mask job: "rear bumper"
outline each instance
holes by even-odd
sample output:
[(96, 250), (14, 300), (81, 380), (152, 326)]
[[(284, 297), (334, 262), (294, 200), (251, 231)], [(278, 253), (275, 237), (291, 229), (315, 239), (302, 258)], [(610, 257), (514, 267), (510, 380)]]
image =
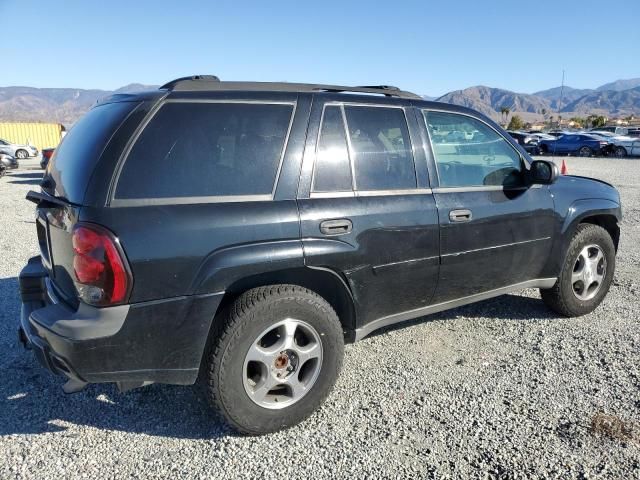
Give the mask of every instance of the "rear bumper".
[(104, 308), (96, 308), (82, 303), (75, 309), (58, 300), (39, 257), (33, 257), (22, 271), (19, 278), (22, 302), (19, 336), (22, 343), (33, 350), (40, 363), (52, 373), (63, 375), (67, 378), (89, 383), (118, 382), (152, 382), (178, 384), (193, 384), (197, 377), (211, 322), (222, 297), (222, 293), (185, 297)]

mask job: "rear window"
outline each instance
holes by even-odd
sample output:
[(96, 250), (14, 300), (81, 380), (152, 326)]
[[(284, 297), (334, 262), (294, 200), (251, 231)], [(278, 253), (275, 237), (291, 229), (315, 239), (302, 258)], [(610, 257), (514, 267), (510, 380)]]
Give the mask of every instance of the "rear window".
[(115, 195), (116, 199), (155, 199), (270, 195), (273, 190), (293, 112), (293, 104), (245, 103), (206, 103), (170, 102), (161, 107), (139, 137), (128, 156), (119, 177)]
[(78, 121), (70, 130), (57, 148), (49, 164), (46, 175), (52, 193), (68, 200), (73, 203), (82, 204), (86, 187), (103, 150), (113, 134), (127, 116), (139, 103), (135, 102), (117, 102), (98, 106), (93, 108)]

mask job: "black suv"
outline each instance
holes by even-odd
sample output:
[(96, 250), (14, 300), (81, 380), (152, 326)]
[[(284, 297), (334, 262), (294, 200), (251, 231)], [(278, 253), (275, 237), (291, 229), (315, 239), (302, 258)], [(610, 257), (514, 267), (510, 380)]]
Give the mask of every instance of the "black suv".
[(542, 300), (562, 316), (584, 315), (597, 307), (608, 291), (614, 274), (621, 210), (618, 192), (605, 182), (571, 176), (559, 177), (554, 163), (533, 160), (504, 130), (480, 113), (461, 107), (428, 101), (393, 87), (347, 87), (305, 84), (220, 82), (216, 77), (198, 76), (173, 81), (154, 92), (116, 95), (95, 106), (70, 131), (52, 157), (39, 192), (30, 192), (27, 198), (37, 203), (37, 232), (42, 254), (30, 260), (19, 276), (23, 306), (19, 337), (50, 371), (66, 376), (65, 392), (79, 391), (88, 383), (115, 382), (122, 391), (156, 382), (187, 385), (202, 380), (213, 405), (236, 430), (252, 434), (274, 431), (300, 422), (323, 402), (340, 372), (345, 342), (355, 342), (381, 327), (529, 287), (541, 288)]

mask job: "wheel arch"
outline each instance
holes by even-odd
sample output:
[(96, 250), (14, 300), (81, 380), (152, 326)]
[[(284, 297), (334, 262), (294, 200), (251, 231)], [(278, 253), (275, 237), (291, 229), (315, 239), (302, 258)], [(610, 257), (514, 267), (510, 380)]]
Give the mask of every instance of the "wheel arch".
[(265, 272), (240, 278), (228, 286), (215, 314), (217, 316), (235, 301), (241, 295), (251, 289), (264, 286), (280, 284), (296, 285), (310, 290), (318, 294), (329, 303), (336, 312), (342, 325), (346, 342), (353, 342), (355, 338), (356, 320), (355, 302), (352, 294), (345, 279), (338, 273), (330, 269), (321, 267), (299, 267)]
[(579, 224), (592, 224), (597, 225), (605, 229), (609, 234), (613, 241), (617, 253), (620, 236), (620, 228), (618, 224), (618, 220), (615, 215), (603, 213), (605, 214), (600, 214), (588, 215), (580, 219)]
[(579, 224), (594, 224), (602, 227), (608, 232), (612, 239), (617, 253), (620, 235), (620, 229), (618, 224), (621, 219), (621, 208), (619, 204), (609, 199), (594, 198), (596, 199), (583, 199), (573, 202), (568, 209), (559, 233), (560, 237), (559, 241), (555, 242), (552, 252), (543, 270), (545, 276), (558, 276), (564, 260), (566, 251)]

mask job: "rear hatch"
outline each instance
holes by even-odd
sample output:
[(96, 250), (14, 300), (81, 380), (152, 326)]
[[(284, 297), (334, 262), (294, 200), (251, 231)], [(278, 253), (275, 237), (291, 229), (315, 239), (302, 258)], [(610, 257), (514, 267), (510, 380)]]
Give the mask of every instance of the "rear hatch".
[[(139, 103), (133, 102), (115, 102), (96, 106), (80, 119), (63, 139), (50, 160), (41, 183), (42, 192), (29, 192), (28, 198), (37, 203), (36, 228), (44, 266), (48, 271), (54, 293), (61, 299), (72, 305), (76, 305), (78, 301), (78, 294), (74, 280), (72, 233), (79, 218), (84, 203), (88, 185), (105, 148), (121, 124)], [(105, 178), (104, 182), (110, 182), (111, 178)]]

